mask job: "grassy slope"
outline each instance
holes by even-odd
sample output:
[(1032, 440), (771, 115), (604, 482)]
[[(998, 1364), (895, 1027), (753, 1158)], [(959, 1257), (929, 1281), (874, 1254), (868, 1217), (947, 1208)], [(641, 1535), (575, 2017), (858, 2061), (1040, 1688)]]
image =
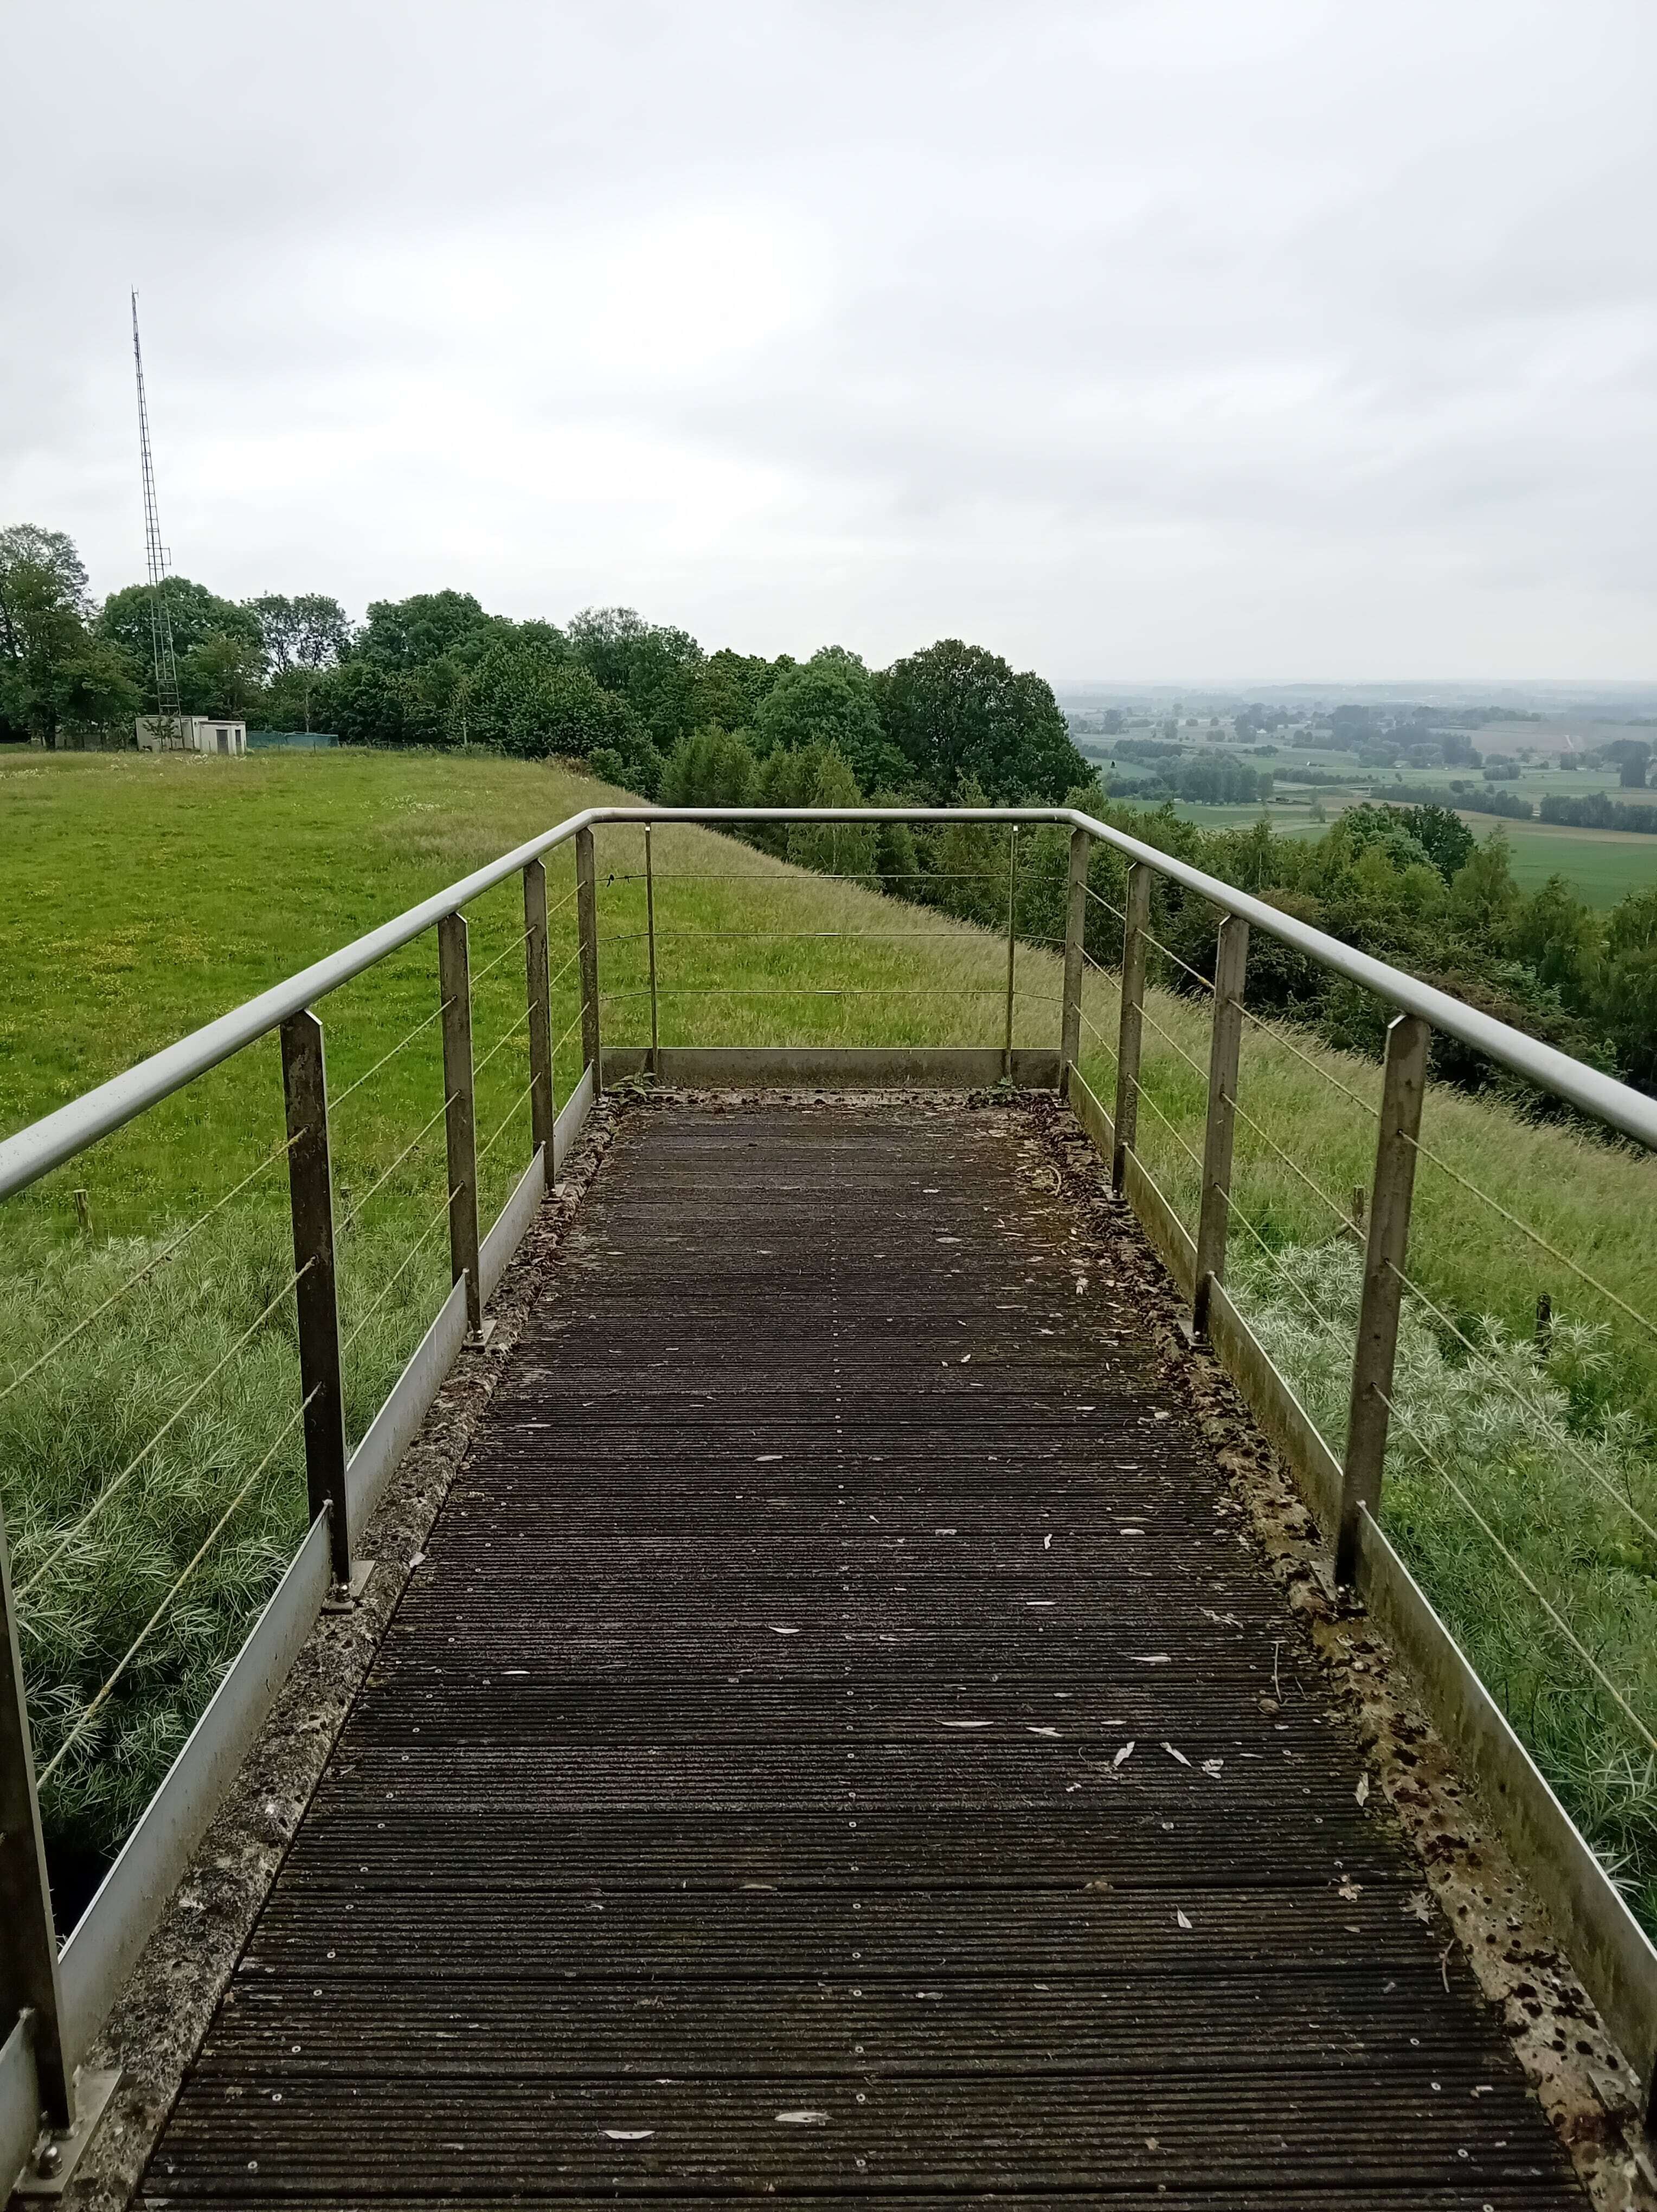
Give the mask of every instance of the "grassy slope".
[[(3, 1016), (0, 1127), (16, 1127), (591, 799), (595, 787), (551, 770), (498, 761), (298, 755), (232, 763), (80, 757), (0, 767), (0, 872), (15, 893), (0, 923), (12, 990)], [(799, 871), (699, 831), (655, 836), (664, 1042), (998, 1041), (1005, 954), (998, 936)], [(285, 1211), (279, 1165), (43, 1376), (0, 1403), (0, 1477), (23, 1574), (281, 1285)], [(280, 1133), (275, 1047), (262, 1044), (15, 1203), (0, 1294), (8, 1354), (18, 1366), (131, 1273), (132, 1262), (251, 1170)], [(248, 1471), (294, 1401), (292, 1353), (280, 1313), (57, 1575), (37, 1604), (32, 1662), (48, 1745)], [(440, 1229), (384, 1304), (374, 1303), (443, 1202), (439, 1131), (369, 1198), (364, 1195), (442, 1102), (436, 1029), (429, 1029), (338, 1110), (335, 1136), (342, 1218), (364, 1207), (341, 1242), (345, 1327), (354, 1431), (359, 1431), (442, 1293), (448, 1267)], [(1649, 1164), (1452, 1093), (1435, 1093), (1423, 1133), (1434, 1150), (1639, 1308), (1649, 1302), (1657, 1188)], [(1240, 1125), (1236, 1195), (1265, 1243), (1307, 1274), (1343, 1252), (1330, 1206), (1368, 1180), (1372, 1123), (1330, 1080), (1373, 1101), (1377, 1073), (1360, 1060), (1249, 1029), (1240, 1103), (1290, 1155), (1292, 1168)], [(1544, 1288), (1565, 1320), (1607, 1324), (1605, 1365), (1572, 1364), (1567, 1414), (1590, 1441), (1607, 1408), (1634, 1409), (1644, 1436), (1657, 1425), (1657, 1346), (1485, 1207), (1424, 1164), (1411, 1271), (1470, 1334), (1487, 1313), (1522, 1337)], [(243, 1533), (183, 1659), (159, 1663), (54, 1807), (60, 1823), (119, 1832), (297, 1528), (298, 1449), (290, 1438), (235, 1526)], [(1466, 1474), (1532, 1567), (1587, 1615), (1596, 1648), (1657, 1705), (1650, 1558), (1615, 1509), (1573, 1477), (1569, 1534), (1489, 1452)], [(1459, 1520), (1411, 1478), (1395, 1491), (1416, 1557), (1522, 1718), (1553, 1711), (1581, 1685)], [(336, 1094), (435, 1008), (435, 955), (429, 939), (323, 1004)], [(607, 1034), (618, 1042), (646, 1036), (640, 834), (616, 831), (600, 846)], [(1344, 1309), (1331, 1293), (1325, 1340), (1308, 1342), (1296, 1297), (1239, 1231), (1234, 1274), (1337, 1445)], [(1200, 1145), (1207, 1057), (1204, 1009), (1158, 993), (1147, 1040), (1147, 1090), (1187, 1144)], [(523, 1005), (517, 890), (505, 885), (471, 913), (477, 996), (478, 1054), (509, 1035)], [(484, 1170), (486, 1220), (527, 1157), (521, 1030), (480, 1075), (479, 1133), (503, 1132)], [(1058, 963), (1048, 951), (1020, 953), (1020, 1037), (1053, 1036)], [(1142, 1148), (1188, 1222), (1194, 1216), (1195, 1167), (1151, 1109), (1141, 1115)], [(1585, 1818), (1593, 1816), (1595, 1746), (1532, 1725)], [(570, 858), (551, 865), (555, 974), (573, 949)], [(1090, 974), (1087, 1010), (1106, 1038), (1115, 1030), (1112, 984)], [(1108, 1048), (1086, 1030), (1086, 1073), (1107, 1100), (1113, 1079)], [(1657, 1516), (1640, 1452), (1615, 1474)], [(88, 1190), (95, 1227), (90, 1247), (74, 1231), (73, 1188)], [(572, 972), (555, 983), (555, 1035), (576, 1015)], [(573, 1039), (559, 1054), (560, 1097), (577, 1073)]]

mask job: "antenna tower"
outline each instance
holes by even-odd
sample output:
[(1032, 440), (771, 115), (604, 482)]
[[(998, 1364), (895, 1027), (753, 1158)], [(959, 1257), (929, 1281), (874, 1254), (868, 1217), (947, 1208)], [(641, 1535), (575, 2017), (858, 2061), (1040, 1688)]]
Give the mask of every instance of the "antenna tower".
[(137, 385), (151, 631), (159, 738), (163, 750), (182, 749), (183, 736), (180, 689), (170, 614), (163, 588), (168, 557), (161, 537), (137, 317), (137, 289), (131, 292), (132, 337)]

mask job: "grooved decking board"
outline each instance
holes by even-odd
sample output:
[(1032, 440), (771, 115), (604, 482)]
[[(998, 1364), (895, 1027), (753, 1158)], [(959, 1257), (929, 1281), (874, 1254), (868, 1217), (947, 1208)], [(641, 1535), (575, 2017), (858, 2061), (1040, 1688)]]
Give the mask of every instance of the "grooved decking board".
[(1084, 2203), (1166, 2212), (1563, 2207), (1581, 2203), (1562, 2152), (1395, 1840), (1355, 1799), (1358, 1756), (1239, 1540), (1214, 1468), (1154, 1376), (1136, 1319), (991, 1117), (778, 1108), (651, 1110), (623, 1132), (503, 1379), (149, 2168), (144, 2202), (208, 2207), (490, 2205), (790, 2197), (800, 2212), (886, 2194), (929, 2212), (990, 2193), (1033, 2212)]

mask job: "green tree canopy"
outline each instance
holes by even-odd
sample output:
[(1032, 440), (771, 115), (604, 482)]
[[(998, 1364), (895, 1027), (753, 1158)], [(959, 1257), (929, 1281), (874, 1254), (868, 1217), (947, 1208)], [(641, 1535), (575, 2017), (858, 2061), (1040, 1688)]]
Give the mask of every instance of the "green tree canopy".
[(140, 696), (133, 670), (119, 648), (88, 631), (87, 574), (71, 540), (64, 534), (22, 524), (0, 531), (0, 723), (6, 733), (28, 737), (54, 747), (64, 735), (96, 731), (101, 736), (136, 713)]
[[(182, 682), (184, 661), (192, 650), (211, 636), (241, 639), (262, 656), (265, 645), (259, 617), (252, 608), (225, 599), (184, 576), (168, 576), (160, 586), (168, 612)], [(99, 634), (120, 648), (142, 675), (147, 702), (154, 705), (154, 654), (151, 626), (152, 594), (148, 584), (135, 584), (116, 591), (105, 601), (95, 624)]]
[(320, 592), (290, 596), (271, 593), (258, 597), (246, 603), (259, 622), (269, 672), (273, 677), (300, 669), (316, 671), (332, 665), (350, 651), (353, 637), (352, 625), (338, 601)]
[(868, 673), (856, 658), (831, 647), (781, 677), (760, 703), (754, 721), (759, 751), (796, 749), (813, 744), (834, 745), (864, 789), (905, 783), (911, 772), (904, 755), (885, 738)]
[(1033, 672), (1015, 672), (1001, 656), (951, 638), (897, 662), (874, 680), (874, 693), (886, 734), (899, 749), (921, 788), (936, 803), (951, 803), (968, 781), (975, 781), (992, 803), (1061, 802), (1067, 790), (1087, 779), (1088, 767), (1069, 739), (1067, 722), (1046, 683)]
[(567, 627), (570, 651), (602, 689), (625, 701), (661, 748), (671, 749), (696, 723), (696, 684), (704, 658), (698, 642), (683, 629), (649, 623), (631, 608), (584, 609)]
[(370, 602), (365, 625), (356, 642), (356, 652), (383, 667), (407, 672), (442, 657), (491, 626), (491, 620), (472, 594), (447, 589), (434, 592), (416, 594), (401, 600)]

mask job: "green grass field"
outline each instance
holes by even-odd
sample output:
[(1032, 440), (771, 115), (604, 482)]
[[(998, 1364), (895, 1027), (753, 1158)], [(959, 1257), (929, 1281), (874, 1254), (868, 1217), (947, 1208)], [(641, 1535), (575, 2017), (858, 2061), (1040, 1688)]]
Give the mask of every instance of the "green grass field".
[[(175, 1616), (56, 1769), (45, 1796), (58, 1840), (102, 1850), (128, 1825), (296, 1539), (303, 1516), (291, 1322), (277, 1049), (268, 1039), (10, 1203), (0, 1285), (0, 1484), (14, 1547), (38, 1738), (48, 1759), (81, 1723), (91, 1695), (228, 1504), (248, 1493)], [(1454, 1482), (1646, 1716), (1657, 1712), (1657, 1337), (1619, 1308), (1651, 1305), (1657, 1186), (1651, 1161), (1447, 1091), (1429, 1100), (1410, 1272), (1441, 1311), (1413, 1322), (1400, 1401), (1425, 1443), (1400, 1438), (1391, 1464), (1388, 1520), (1569, 1802), (1657, 1919), (1657, 1792), (1645, 1741), (1611, 1706), (1453, 1492)], [(598, 787), (554, 769), (493, 759), (338, 753), (220, 761), (83, 756), (0, 761), (0, 928), (9, 984), (0, 1035), (0, 1128), (15, 1128), (592, 800)], [(1001, 935), (807, 872), (709, 833), (673, 828), (655, 836), (663, 1042), (990, 1042), (1000, 1040), (1006, 946)], [(350, 1429), (359, 1435), (448, 1288), (435, 946), (428, 938), (321, 1003), (332, 1085)], [(1231, 1280), (1338, 1449), (1356, 1255), (1338, 1218), (1368, 1177), (1377, 1070), (1294, 1034), (1249, 1026), (1243, 1061)], [(471, 910), (485, 1224), (528, 1158), (520, 893), (509, 883)], [(1206, 1085), (1206, 1010), (1161, 989), (1150, 997), (1141, 1149), (1185, 1220), (1192, 1221)], [(617, 1042), (647, 1037), (641, 832), (599, 835), (606, 1034)], [(566, 849), (549, 864), (559, 1097), (577, 1076), (571, 860)], [(1020, 1041), (1056, 1038), (1060, 975), (1054, 951), (1028, 945), (1018, 960)], [(1113, 1085), (1114, 983), (1090, 972), (1083, 1072), (1108, 1103)], [(1454, 1180), (1461, 1176), (1605, 1285), (1603, 1296)], [(863, 868), (856, 833), (816, 833), (818, 860)], [(1557, 1320), (1545, 1360), (1530, 1348), (1536, 1299), (1547, 1291)], [(174, 1252), (172, 1241), (247, 1176), (253, 1181)], [(29, 1373), (64, 1329), (91, 1318), (71, 1347)], [(123, 1472), (185, 1399), (164, 1445)], [(78, 1524), (118, 1478), (119, 1496)]]

